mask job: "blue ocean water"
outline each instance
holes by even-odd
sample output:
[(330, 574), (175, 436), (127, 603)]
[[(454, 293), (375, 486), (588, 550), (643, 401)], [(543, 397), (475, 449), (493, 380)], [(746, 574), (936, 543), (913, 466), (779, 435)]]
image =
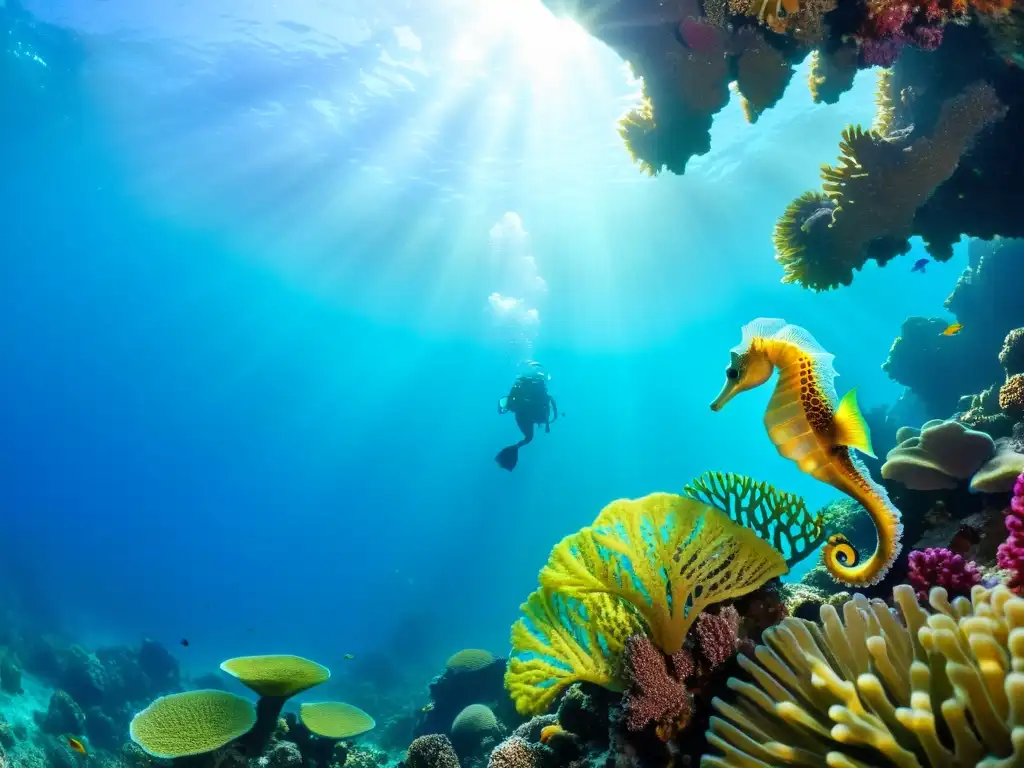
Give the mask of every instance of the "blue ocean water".
[[(838, 497), (777, 456), (760, 423), (769, 389), (746, 394), (715, 415), (709, 410), (742, 325), (756, 316), (781, 317), (809, 329), (836, 358), (840, 394), (856, 385), (864, 407), (893, 402), (901, 391), (879, 368), (905, 317), (936, 315), (964, 265), (963, 255), (911, 275), (920, 247), (883, 270), (868, 266), (849, 288), (818, 295), (780, 282), (769, 233), (788, 199), (815, 185), (820, 164), (835, 160), (837, 135), (846, 123), (872, 121), (874, 79), (866, 72), (837, 106), (815, 106), (798, 83), (752, 127), (734, 102), (716, 119), (711, 153), (693, 161), (684, 177), (643, 178), (619, 143), (614, 124), (636, 90), (614, 53), (559, 26), (536, 0), (502, 2), (503, 11), (461, 0), (433, 3), (93, 2), (6, 2), (0, 134), (0, 425), (0, 571), (40, 616), (91, 646), (156, 637), (197, 675), (232, 655), (291, 651), (335, 667), (385, 662), (424, 678), (452, 651), (472, 645), (506, 653), (509, 627), (553, 544), (590, 521), (611, 499), (675, 490), (708, 468), (743, 472), (806, 496), (812, 507)], [(518, 437), (513, 422), (494, 408), (527, 356), (543, 362), (564, 417), (526, 449), (512, 474), (495, 467), (494, 452)]]

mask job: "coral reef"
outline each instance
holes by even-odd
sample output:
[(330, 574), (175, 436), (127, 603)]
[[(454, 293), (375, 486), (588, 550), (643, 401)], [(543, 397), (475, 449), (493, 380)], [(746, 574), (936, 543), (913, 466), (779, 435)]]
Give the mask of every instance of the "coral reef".
[(490, 708), (502, 722), (517, 723), (519, 719), (513, 702), (504, 685), (506, 660), (482, 649), (463, 649), (449, 657), (442, 673), (433, 679), (429, 686), (430, 704), (421, 714), (414, 728), (414, 735), (434, 733), (447, 734), (453, 721), (462, 710), (473, 704), (483, 704)]
[(709, 743), (721, 754), (705, 756), (700, 763), (707, 768), (761, 764), (855, 765), (1018, 765), (1024, 762), (1024, 729), (1019, 702), (1024, 699), (1024, 680), (1018, 671), (1024, 663), (1019, 642), (1010, 639), (1024, 614), (1024, 602), (1004, 587), (972, 589), (971, 599), (959, 598), (951, 604), (944, 589), (934, 587), (929, 596), (932, 612), (920, 608), (912, 587), (898, 586), (892, 594), (903, 619), (902, 625), (885, 602), (856, 596), (842, 606), (842, 616), (833, 606), (823, 606), (819, 624), (791, 617), (763, 634), (766, 645), (758, 647), (753, 658), (740, 657), (740, 664), (754, 681), (728, 680), (732, 696), (715, 700)]
[(451, 743), (447, 736), (440, 734), (427, 734), (418, 737), (412, 741), (408, 748), (405, 762), (411, 768), (460, 768), (459, 760)]

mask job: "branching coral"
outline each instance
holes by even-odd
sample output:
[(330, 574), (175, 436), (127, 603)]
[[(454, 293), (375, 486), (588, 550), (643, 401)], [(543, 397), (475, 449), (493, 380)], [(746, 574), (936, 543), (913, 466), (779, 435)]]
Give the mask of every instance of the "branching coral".
[(910, 552), (908, 559), (909, 567), (907, 581), (914, 588), (919, 599), (925, 601), (932, 587), (941, 587), (954, 596), (968, 596), (972, 587), (981, 583), (981, 575), (975, 562), (965, 561), (962, 556), (944, 548), (929, 548)]
[(812, 514), (801, 497), (775, 488), (769, 484), (735, 473), (707, 472), (684, 486), (683, 494), (725, 511), (731, 519), (756, 533), (786, 558), (787, 565), (791, 566), (813, 552), (823, 541), (826, 534), (821, 513)]
[[(801, 284), (816, 291), (852, 283), (854, 269), (860, 269), (869, 257), (884, 265), (894, 255), (908, 251), (915, 211), (926, 201), (934, 189), (953, 173), (960, 158), (979, 131), (1004, 115), (1005, 109), (990, 84), (976, 81), (944, 105), (932, 134), (922, 137), (899, 135), (890, 138), (855, 126), (844, 130), (839, 164), (822, 168), (823, 192), (834, 205), (825, 241), (831, 252), (808, 254), (809, 245), (822, 246), (816, 239), (796, 235), (807, 232), (809, 221), (796, 219), (806, 208), (795, 212), (792, 205), (776, 229), (777, 259), (784, 268), (783, 282)], [(780, 238), (783, 232), (794, 236), (794, 240)], [(823, 277), (824, 263), (829, 266)]]
[(883, 601), (856, 596), (842, 607), (842, 618), (832, 606), (822, 606), (820, 624), (790, 617), (763, 634), (767, 645), (756, 648), (755, 660), (739, 657), (753, 683), (730, 679), (729, 687), (736, 695), (732, 703), (718, 697), (714, 703), (717, 714), (710, 722), (709, 743), (722, 754), (702, 758), (704, 768), (764, 765), (840, 766), (850, 768), (882, 765), (1005, 768), (1024, 764), (1024, 671), (1024, 644), (1020, 635), (1024, 622), (1024, 602), (1003, 586), (990, 590), (975, 586), (970, 600), (961, 597), (950, 603), (944, 589), (934, 588), (930, 595), (931, 612), (921, 608), (910, 585), (896, 586), (893, 595), (905, 622), (901, 624)]
[(607, 505), (592, 525), (558, 543), (540, 574), (541, 587), (578, 598), (595, 593), (610, 593), (627, 600), (644, 619), (653, 642), (669, 655), (680, 649), (692, 623), (707, 606), (746, 594), (787, 570), (783, 556), (750, 530), (733, 522), (721, 511), (693, 499), (658, 492), (636, 500), (618, 500)]
[[(625, 702), (626, 725), (629, 729), (635, 731), (641, 730), (651, 722), (657, 723), (660, 735), (664, 739), (688, 723), (693, 713), (693, 698), (683, 682), (692, 670), (692, 660), (684, 659), (683, 664), (689, 664), (690, 669), (684, 669), (682, 674), (670, 672), (665, 657), (645, 635), (637, 635), (629, 639), (626, 656), (630, 687)], [(688, 651), (680, 650), (674, 656), (688, 656)]]

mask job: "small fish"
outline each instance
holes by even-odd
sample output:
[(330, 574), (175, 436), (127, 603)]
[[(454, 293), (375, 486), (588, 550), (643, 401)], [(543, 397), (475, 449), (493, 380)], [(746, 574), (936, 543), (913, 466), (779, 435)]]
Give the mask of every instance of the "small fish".
[(940, 335), (947, 336), (953, 336), (961, 332), (964, 326), (960, 323), (952, 323), (946, 328), (942, 331)]
[(80, 754), (84, 755), (88, 754), (86, 749), (82, 742), (75, 738), (71, 737), (67, 737), (67, 745), (74, 751)]
[(189, 647), (190, 643), (188, 639), (187, 638), (183, 638), (179, 641), (181, 646), (185, 647)]
[(420, 711), (425, 713), (430, 712), (434, 709), (434, 704), (435, 703), (431, 702), (422, 707)]
[(346, 660), (351, 660), (355, 659), (355, 655), (351, 653), (347, 653), (342, 657)]
[(927, 264), (929, 263), (929, 259), (925, 258), (921, 258), (915, 262), (911, 271), (925, 273)]

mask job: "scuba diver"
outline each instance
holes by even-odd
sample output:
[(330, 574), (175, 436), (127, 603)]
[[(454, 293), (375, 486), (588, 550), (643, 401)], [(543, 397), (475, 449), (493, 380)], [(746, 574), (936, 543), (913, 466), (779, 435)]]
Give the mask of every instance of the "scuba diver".
[(517, 377), (508, 395), (500, 399), (498, 405), (499, 414), (512, 412), (523, 437), (520, 441), (501, 450), (494, 459), (504, 469), (511, 471), (517, 465), (519, 448), (531, 442), (533, 438), (535, 425), (544, 425), (546, 432), (550, 432), (550, 426), (558, 417), (557, 405), (547, 390), (547, 376), (543, 371), (539, 363), (529, 362), (532, 370)]

